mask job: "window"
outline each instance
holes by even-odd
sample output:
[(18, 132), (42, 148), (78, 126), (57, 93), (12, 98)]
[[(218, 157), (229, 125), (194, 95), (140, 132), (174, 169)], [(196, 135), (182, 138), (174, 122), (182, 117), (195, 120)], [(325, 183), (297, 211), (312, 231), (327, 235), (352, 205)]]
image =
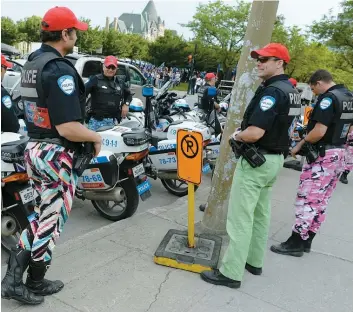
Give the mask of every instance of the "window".
[(22, 72), (22, 66), (16, 63), (10, 61), (11, 64), (12, 62), (12, 67), (8, 69), (10, 70), (8, 71), (12, 71), (20, 73)]
[(102, 63), (99, 61), (87, 61), (84, 66), (83, 72), (82, 73), (82, 77), (85, 78), (89, 78), (90, 76), (100, 74), (102, 71)]
[(116, 74), (120, 76), (126, 76), (126, 70), (125, 65), (118, 65), (118, 69)]
[(144, 79), (141, 74), (137, 72), (134, 68), (129, 67), (130, 80), (131, 84), (140, 85), (142, 86), (144, 83)]

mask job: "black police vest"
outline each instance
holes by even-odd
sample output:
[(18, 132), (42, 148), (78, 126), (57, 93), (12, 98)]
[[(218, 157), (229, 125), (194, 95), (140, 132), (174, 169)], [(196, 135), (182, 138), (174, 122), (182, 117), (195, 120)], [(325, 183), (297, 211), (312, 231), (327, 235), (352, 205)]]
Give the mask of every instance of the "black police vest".
[(101, 74), (97, 75), (98, 81), (96, 88), (92, 93), (91, 114), (94, 116), (105, 118), (118, 118), (120, 113), (120, 106), (123, 92), (119, 83), (118, 79), (114, 79), (110, 80), (107, 79)]
[(335, 101), (335, 115), (334, 120), (330, 127), (333, 127), (332, 136), (332, 142), (324, 142), (326, 143), (336, 145), (341, 145), (345, 144), (350, 126), (353, 125), (353, 94), (350, 92), (343, 92), (337, 88), (333, 90), (328, 92), (333, 94), (337, 101)]
[(244, 119), (242, 125), (242, 130), (245, 130), (249, 126), (248, 122), (256, 105), (259, 105), (259, 102), (264, 93), (265, 89), (269, 87), (273, 87), (285, 94), (286, 102), (278, 103), (275, 108), (278, 114), (275, 119), (272, 128), (268, 131), (266, 131), (263, 137), (258, 140), (255, 144), (257, 146), (271, 152), (280, 152), (287, 153), (289, 149), (289, 135), (288, 131), (295, 117), (300, 116), (301, 106), (301, 97), (298, 91), (286, 82), (279, 80), (274, 82), (266, 87), (259, 87), (250, 103), (244, 115)]
[[(201, 86), (198, 90), (198, 96), (200, 99), (200, 104), (199, 108), (209, 113), (209, 112), (213, 110), (214, 101), (213, 97), (209, 97), (206, 90), (211, 86), (207, 84), (208, 85)], [(206, 92), (206, 96), (205, 94)]]
[(57, 138), (61, 138), (54, 125), (52, 125), (50, 116), (48, 111), (48, 107), (42, 83), (42, 75), (45, 65), (51, 61), (58, 60), (65, 62), (74, 69), (77, 74), (80, 96), (80, 100), (82, 116), (84, 116), (85, 110), (85, 90), (84, 83), (71, 62), (62, 57), (59, 56), (53, 52), (45, 52), (34, 59), (25, 63), (21, 78), (20, 93), (24, 104), (26, 127), (27, 125), (28, 136), (35, 139)]

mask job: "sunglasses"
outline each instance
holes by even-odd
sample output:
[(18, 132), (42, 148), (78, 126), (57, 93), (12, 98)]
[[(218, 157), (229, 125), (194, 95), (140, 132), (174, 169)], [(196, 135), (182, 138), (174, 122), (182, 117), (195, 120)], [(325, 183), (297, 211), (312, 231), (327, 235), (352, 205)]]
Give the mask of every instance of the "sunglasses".
[(281, 59), (274, 57), (260, 57), (256, 59), (257, 62), (264, 63), (269, 62), (267, 61), (272, 60), (277, 61)]
[(106, 66), (107, 69), (111, 70), (115, 70), (118, 68), (112, 65), (110, 66)]

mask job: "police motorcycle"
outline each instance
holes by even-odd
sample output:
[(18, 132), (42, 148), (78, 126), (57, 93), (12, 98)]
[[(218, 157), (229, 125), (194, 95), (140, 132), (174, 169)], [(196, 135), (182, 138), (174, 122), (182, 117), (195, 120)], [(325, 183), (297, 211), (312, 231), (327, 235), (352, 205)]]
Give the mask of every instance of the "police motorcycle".
[(103, 127), (95, 131), (102, 137), (102, 149), (98, 156), (92, 159), (87, 167), (79, 178), (76, 190), (76, 197), (83, 200), (87, 199), (91, 201), (96, 210), (105, 218), (112, 221), (118, 221), (132, 216), (136, 211), (139, 204), (139, 198), (143, 201), (147, 200), (151, 195), (150, 189), (151, 185), (145, 172), (144, 165), (145, 159), (149, 152), (150, 134), (145, 128), (133, 129), (119, 125), (110, 127)]
[[(181, 197), (187, 195), (188, 191), (187, 184), (183, 181), (178, 179), (177, 174), (176, 143), (177, 131), (180, 129), (186, 129), (198, 131), (202, 133), (205, 147), (210, 142), (211, 136), (209, 129), (205, 125), (188, 120), (184, 121), (170, 121), (167, 126), (162, 127), (160, 116), (161, 112), (159, 104), (160, 99), (164, 97), (168, 89), (169, 83), (166, 83), (155, 96), (151, 97), (152, 106), (148, 112), (144, 113), (143, 102), (135, 98), (130, 105), (130, 112), (125, 120), (122, 121), (121, 125), (136, 125), (140, 128), (145, 127), (151, 130), (152, 141), (149, 150), (149, 154), (145, 166), (146, 174), (154, 179), (159, 178), (167, 191), (174, 195)], [(145, 123), (142, 122), (143, 117)]]
[(2, 132), (1, 135), (1, 191), (2, 195), (1, 208), (1, 241), (2, 247), (9, 251), (15, 247), (19, 240), (22, 230), (26, 228), (28, 224), (28, 216), (33, 213), (35, 202), (35, 194), (33, 189), (30, 184), (30, 180), (26, 172), (24, 161), (24, 151), (29, 138), (25, 137), (18, 133)]

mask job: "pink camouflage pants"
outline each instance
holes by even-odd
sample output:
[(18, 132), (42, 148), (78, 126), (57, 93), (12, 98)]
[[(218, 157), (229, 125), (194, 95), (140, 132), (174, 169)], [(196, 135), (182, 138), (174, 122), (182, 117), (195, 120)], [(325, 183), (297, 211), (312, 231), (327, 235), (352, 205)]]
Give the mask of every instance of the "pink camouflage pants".
[(329, 201), (336, 187), (339, 178), (344, 168), (344, 161), (345, 149), (328, 149), (324, 157), (319, 157), (313, 164), (304, 164), (300, 178), (296, 201), (295, 203), (296, 211), (296, 221), (293, 227), (293, 231), (299, 233), (304, 241), (309, 237), (308, 233), (309, 231), (317, 233), (326, 216), (326, 209)]
[(353, 144), (353, 132), (350, 132), (348, 135), (347, 144), (346, 146), (344, 159), (345, 161), (345, 166), (344, 171), (352, 171), (353, 167), (353, 145), (349, 145), (349, 144)]

